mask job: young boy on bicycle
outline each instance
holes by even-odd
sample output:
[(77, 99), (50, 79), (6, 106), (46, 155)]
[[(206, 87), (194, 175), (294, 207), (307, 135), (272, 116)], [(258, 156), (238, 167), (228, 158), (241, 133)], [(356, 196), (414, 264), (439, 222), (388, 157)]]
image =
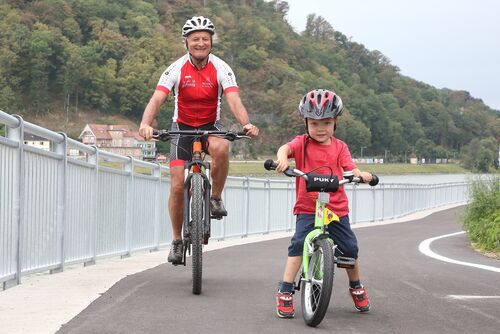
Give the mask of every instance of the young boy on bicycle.
[[(296, 137), (291, 141), (280, 147), (277, 153), (277, 166), (276, 171), (281, 172), (285, 171), (289, 165), (288, 158), (294, 158), (296, 167), (304, 171), (309, 171), (317, 168), (316, 173), (330, 174), (331, 170), (339, 179), (343, 179), (343, 171), (353, 171), (355, 176), (360, 176), (364, 182), (370, 182), (372, 178), (371, 173), (359, 171), (353, 161), (348, 148), (346, 144), (333, 136), (336, 126), (337, 118), (342, 112), (343, 106), (341, 98), (333, 91), (317, 89), (306, 94), (299, 103), (299, 112), (305, 123), (307, 133)], [(284, 318), (294, 318), (293, 296), (295, 279), (302, 262), (302, 253), (305, 237), (314, 227), (316, 193), (307, 193), (304, 178), (296, 178), (296, 201), (293, 212), (296, 216), (296, 230), (288, 250), (288, 257), (282, 281), (279, 284), (278, 292), (276, 296), (278, 316)], [(349, 219), (348, 198), (342, 186), (338, 191), (330, 194), (330, 201), (326, 206), (340, 217), (340, 222), (327, 225), (329, 232), (342, 255), (356, 259), (356, 263), (353, 269), (346, 269), (349, 280), (349, 290), (357, 310), (361, 312), (369, 311), (370, 306), (365, 289), (360, 281), (359, 272), (357, 239), (350, 226)]]

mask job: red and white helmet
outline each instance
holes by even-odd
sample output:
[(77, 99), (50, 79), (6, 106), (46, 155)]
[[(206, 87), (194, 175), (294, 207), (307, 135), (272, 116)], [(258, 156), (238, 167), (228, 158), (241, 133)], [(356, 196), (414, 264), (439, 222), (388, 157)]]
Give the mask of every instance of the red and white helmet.
[(212, 35), (214, 35), (215, 31), (215, 27), (211, 20), (202, 16), (195, 16), (187, 20), (182, 29), (182, 37), (185, 38), (190, 34), (193, 32), (198, 31), (206, 31), (210, 33)]
[(324, 89), (316, 89), (309, 92), (304, 96), (299, 104), (299, 114), (304, 118), (320, 119), (331, 118), (335, 118), (341, 115), (343, 108), (342, 99), (335, 92)]

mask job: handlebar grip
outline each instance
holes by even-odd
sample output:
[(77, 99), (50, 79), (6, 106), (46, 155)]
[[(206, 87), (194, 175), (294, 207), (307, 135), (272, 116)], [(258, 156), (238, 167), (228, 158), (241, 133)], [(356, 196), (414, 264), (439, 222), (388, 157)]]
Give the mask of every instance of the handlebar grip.
[(266, 160), (264, 164), (264, 168), (267, 170), (275, 170), (277, 166), (277, 164), (271, 159), (267, 159), (269, 160)]
[(372, 175), (372, 179), (369, 183), (370, 186), (375, 186), (379, 183), (379, 179), (377, 175), (373, 174)]

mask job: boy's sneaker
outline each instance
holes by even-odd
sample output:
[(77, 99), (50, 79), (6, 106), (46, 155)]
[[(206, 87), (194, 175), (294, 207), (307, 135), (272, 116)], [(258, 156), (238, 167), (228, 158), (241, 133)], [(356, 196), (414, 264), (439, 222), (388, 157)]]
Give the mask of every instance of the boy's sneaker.
[(362, 286), (352, 289), (354, 288), (349, 288), (350, 294), (354, 302), (355, 308), (360, 312), (366, 312), (370, 310), (370, 306), (368, 298), (366, 292), (365, 288)]
[(293, 299), (293, 294), (288, 292), (279, 292), (276, 294), (276, 298), (277, 306), (276, 304), (277, 315), (282, 318), (293, 318), (295, 313), (294, 314)]
[(210, 203), (211, 215), (217, 217), (227, 216), (227, 212), (224, 206), (224, 204), (221, 198), (212, 198), (214, 197), (210, 198)]
[(182, 264), (183, 256), (183, 241), (181, 240), (173, 240), (171, 244), (170, 252), (168, 256), (168, 262), (170, 262), (174, 265)]

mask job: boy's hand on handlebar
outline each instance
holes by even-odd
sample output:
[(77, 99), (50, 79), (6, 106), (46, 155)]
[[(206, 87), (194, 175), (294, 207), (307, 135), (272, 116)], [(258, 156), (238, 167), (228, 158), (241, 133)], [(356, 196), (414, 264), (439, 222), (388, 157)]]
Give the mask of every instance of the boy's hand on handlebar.
[(141, 122), (139, 130), (139, 134), (147, 141), (148, 141), (153, 137), (153, 133), (154, 129), (149, 125)]
[(277, 167), (276, 166), (276, 171), (280, 173), (284, 172), (289, 166), (289, 162), (287, 158), (282, 159), (278, 158), (276, 161)]
[(242, 127), (246, 135), (252, 138), (253, 138), (257, 137), (259, 133), (259, 128), (254, 125), (250, 123), (249, 123)]
[(363, 183), (370, 183), (372, 180), (372, 174), (368, 172), (360, 172), (359, 175), (359, 177), (361, 177), (363, 181)]

